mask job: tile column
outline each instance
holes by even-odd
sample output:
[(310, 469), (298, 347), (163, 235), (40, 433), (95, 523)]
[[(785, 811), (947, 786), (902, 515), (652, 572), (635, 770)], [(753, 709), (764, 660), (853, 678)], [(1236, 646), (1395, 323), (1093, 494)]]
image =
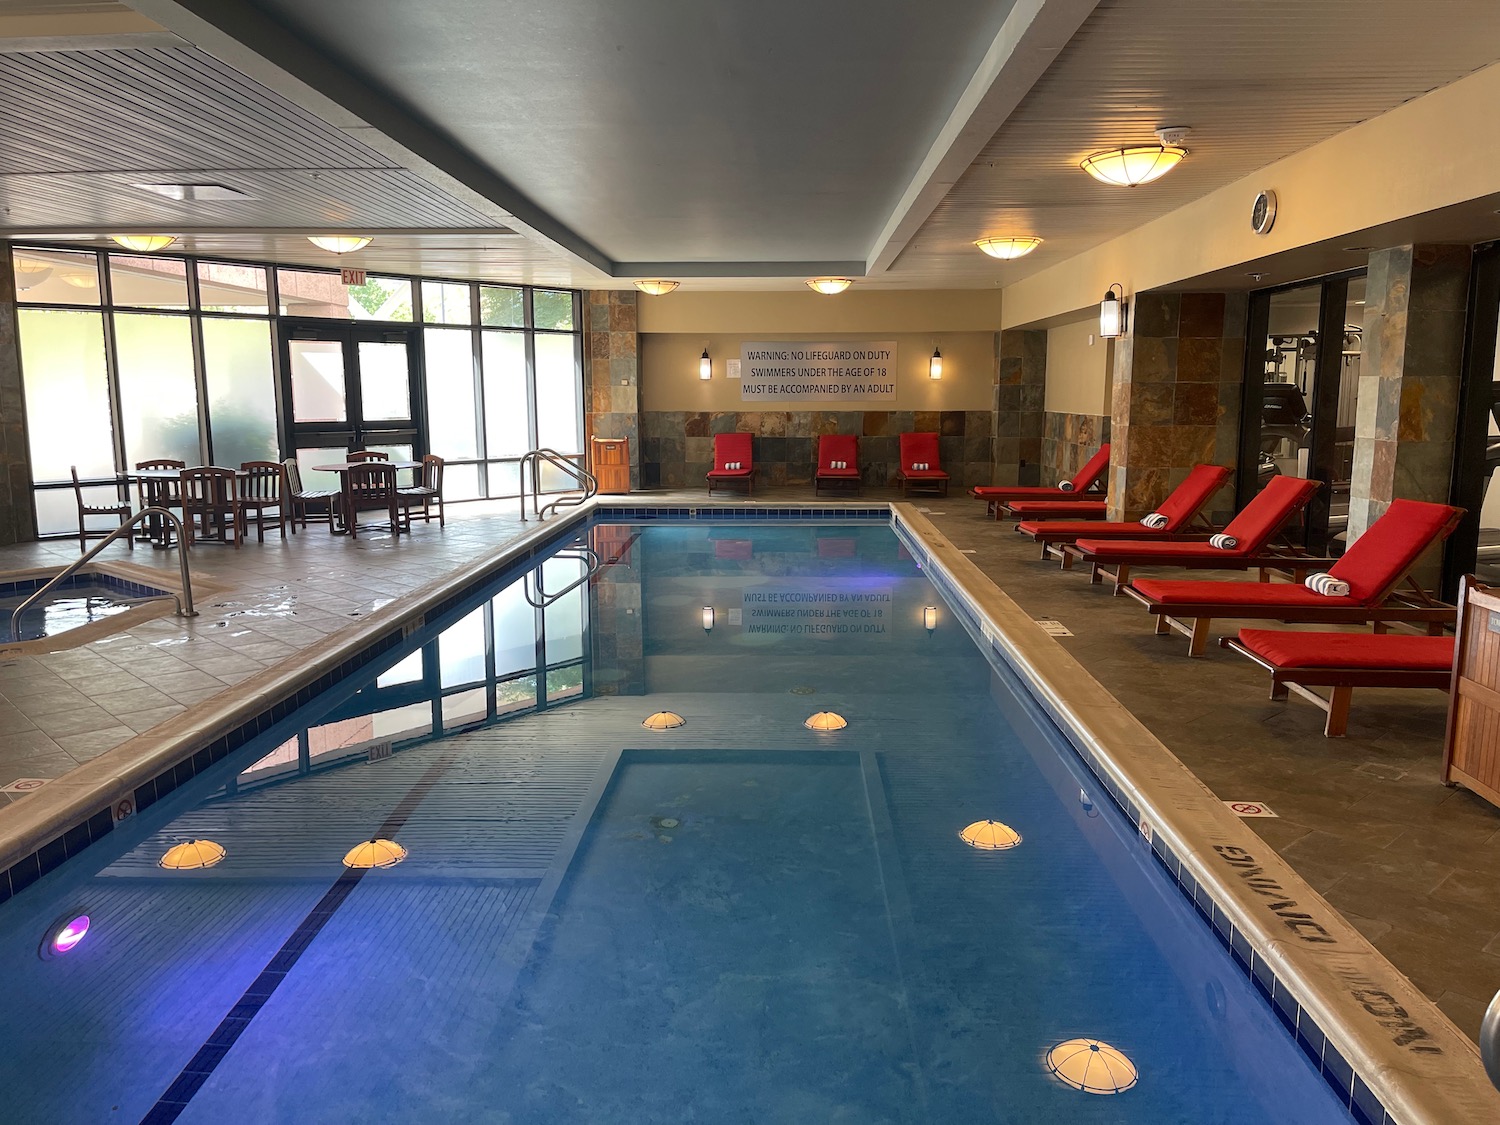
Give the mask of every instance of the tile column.
[(993, 483), (999, 485), (1038, 485), (1041, 481), (1041, 463), (1045, 418), (1045, 389), (1048, 334), (1046, 330), (1011, 329), (996, 334), (996, 376), (992, 425)]
[[(1247, 297), (1244, 293), (1141, 293), (1130, 301), (1128, 334), (1116, 341), (1110, 429), (1109, 518), (1136, 519), (1155, 508), (1200, 462), (1235, 467), (1237, 459)], [(1225, 488), (1204, 511), (1215, 519), (1227, 519), (1233, 511), (1233, 489)]]
[(29, 541), (35, 538), (28, 442), (24, 424), (24, 404), (17, 324), (16, 292), (13, 262), (9, 244), (0, 243), (0, 546)]
[[(1451, 483), (1463, 352), (1471, 254), (1467, 246), (1419, 245), (1383, 249), (1369, 256), (1349, 517), (1349, 536), (1356, 539), (1397, 497), (1447, 503)], [(1436, 574), (1433, 562), (1418, 576), (1430, 580)]]
[(640, 490), (642, 457), (640, 423), (639, 346), (637, 290), (595, 290), (586, 292), (585, 314), (586, 350), (585, 377), (586, 435), (610, 438), (625, 438), (629, 441), (631, 489)]

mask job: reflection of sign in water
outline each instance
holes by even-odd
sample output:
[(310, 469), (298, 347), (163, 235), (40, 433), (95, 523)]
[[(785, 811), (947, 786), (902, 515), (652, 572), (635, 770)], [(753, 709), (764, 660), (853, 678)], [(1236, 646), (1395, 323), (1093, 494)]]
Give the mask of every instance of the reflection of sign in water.
[(794, 341), (786, 342), (746, 342), (741, 346), (741, 401), (847, 400), (858, 403), (893, 403), (896, 398), (896, 345), (894, 341), (850, 341), (829, 343)]
[(760, 586), (743, 591), (742, 620), (745, 634), (779, 636), (850, 638), (870, 639), (890, 635), (892, 595), (889, 589), (853, 591), (822, 590), (805, 587), (790, 588)]

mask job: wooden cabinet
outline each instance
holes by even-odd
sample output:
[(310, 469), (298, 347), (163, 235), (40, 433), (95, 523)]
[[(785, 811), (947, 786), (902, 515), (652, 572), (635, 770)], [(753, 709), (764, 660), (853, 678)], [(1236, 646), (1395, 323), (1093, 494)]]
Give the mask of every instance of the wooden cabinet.
[(1466, 576), (1460, 601), (1456, 658), (1444, 756), (1443, 781), (1461, 785), (1500, 806), (1500, 589), (1483, 585)]
[(621, 494), (630, 492), (630, 464), (628, 439), (592, 437), (591, 442), (591, 471), (597, 480), (600, 493)]

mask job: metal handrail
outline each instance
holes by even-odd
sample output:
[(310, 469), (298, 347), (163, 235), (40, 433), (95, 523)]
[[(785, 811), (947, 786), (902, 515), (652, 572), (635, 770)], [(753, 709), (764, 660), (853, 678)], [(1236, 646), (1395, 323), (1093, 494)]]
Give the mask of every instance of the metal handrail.
[[(539, 448), (527, 452), (520, 460), (520, 501), (522, 522), (526, 521), (527, 469), (529, 464), (532, 472), (532, 496), (537, 518), (541, 519), (563, 507), (577, 507), (598, 493), (598, 480), (587, 470), (550, 448)], [(543, 461), (573, 476), (583, 488), (582, 495), (566, 494), (544, 507), (540, 504), (539, 469)]]
[(1500, 1090), (1500, 992), (1497, 992), (1490, 1003), (1482, 1021), (1479, 1039), (1480, 1052), (1489, 1079), (1496, 1088)]
[[(573, 559), (587, 564), (583, 575), (560, 591), (549, 594), (542, 588), (543, 567), (539, 567), (523, 576), (523, 597), (535, 609), (545, 609), (576, 589), (590, 581), (605, 564), (591, 547), (584, 546), (562, 550), (552, 555), (547, 561), (559, 559)], [(531, 580), (533, 572), (536, 576), (536, 591), (540, 600), (534, 600), (531, 595)]]
[(177, 615), (183, 617), (198, 616), (193, 604), (187, 555), (189, 544), (185, 536), (183, 523), (175, 514), (164, 508), (147, 507), (107, 534), (101, 542), (72, 563), (26, 599), (12, 612), (10, 625), (12, 638), (20, 640), (19, 622), (24, 611), (97, 556), (102, 550), (149, 516), (164, 517), (171, 522), (178, 536), (180, 571), (182, 594), (167, 592), (177, 602)]

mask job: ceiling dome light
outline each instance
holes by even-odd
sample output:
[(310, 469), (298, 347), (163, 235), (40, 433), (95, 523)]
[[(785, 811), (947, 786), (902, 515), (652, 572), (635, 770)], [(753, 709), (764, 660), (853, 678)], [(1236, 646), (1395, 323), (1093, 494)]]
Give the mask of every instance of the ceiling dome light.
[(354, 235), (325, 235), (323, 236), (308, 236), (308, 241), (318, 248), (336, 254), (344, 254), (356, 251), (370, 244), (373, 240), (372, 236)]
[(53, 267), (44, 261), (17, 256), (14, 260), (14, 268), (17, 288), (22, 291), (26, 291), (44, 282), (52, 275)]
[(1118, 186), (1134, 186), (1156, 180), (1174, 168), (1189, 152), (1180, 145), (1190, 131), (1185, 127), (1165, 127), (1155, 131), (1160, 143), (1156, 145), (1131, 147), (1096, 153), (1083, 160), (1081, 167), (1098, 181)]
[(62, 282), (79, 289), (93, 289), (97, 287), (97, 278), (93, 273), (81, 271), (71, 271), (60, 274)]
[(679, 287), (680, 282), (674, 280), (658, 279), (645, 279), (633, 281), (634, 286), (641, 292), (653, 296), (662, 296), (670, 293)]
[(657, 730), (673, 729), (685, 725), (685, 719), (678, 714), (668, 711), (660, 711), (649, 716), (643, 721), (642, 726), (648, 729)]
[(1043, 239), (1036, 237), (988, 237), (976, 241), (974, 245), (991, 257), (1003, 260), (1012, 260), (1025, 256), (1042, 244)]
[(1066, 1041), (1055, 1046), (1047, 1052), (1046, 1061), (1049, 1072), (1069, 1086), (1087, 1093), (1105, 1095), (1123, 1092), (1137, 1084), (1138, 1073), (1134, 1064), (1114, 1046), (1095, 1039), (1080, 1038)]
[(846, 728), (848, 724), (844, 718), (836, 713), (829, 711), (822, 711), (814, 714), (804, 721), (804, 726), (808, 729), (820, 732), (830, 732)]
[(355, 846), (343, 857), (343, 863), (346, 867), (354, 869), (384, 868), (394, 866), (406, 858), (408, 854), (407, 849), (391, 840), (385, 839), (373, 839)]
[(809, 278), (805, 283), (808, 287), (819, 293), (827, 295), (837, 295), (851, 286), (852, 280), (848, 278), (836, 277)]
[(165, 234), (128, 234), (126, 235), (110, 235), (111, 240), (127, 250), (150, 253), (164, 249), (176, 241), (177, 236)]
[(173, 846), (158, 860), (159, 866), (167, 869), (180, 870), (199, 869), (213, 867), (224, 859), (227, 854), (225, 848), (215, 842), (207, 840), (193, 840)]
[(964, 842), (979, 850), (1006, 850), (1019, 845), (1022, 841), (1021, 835), (1009, 826), (997, 821), (987, 819), (970, 824), (959, 833)]

